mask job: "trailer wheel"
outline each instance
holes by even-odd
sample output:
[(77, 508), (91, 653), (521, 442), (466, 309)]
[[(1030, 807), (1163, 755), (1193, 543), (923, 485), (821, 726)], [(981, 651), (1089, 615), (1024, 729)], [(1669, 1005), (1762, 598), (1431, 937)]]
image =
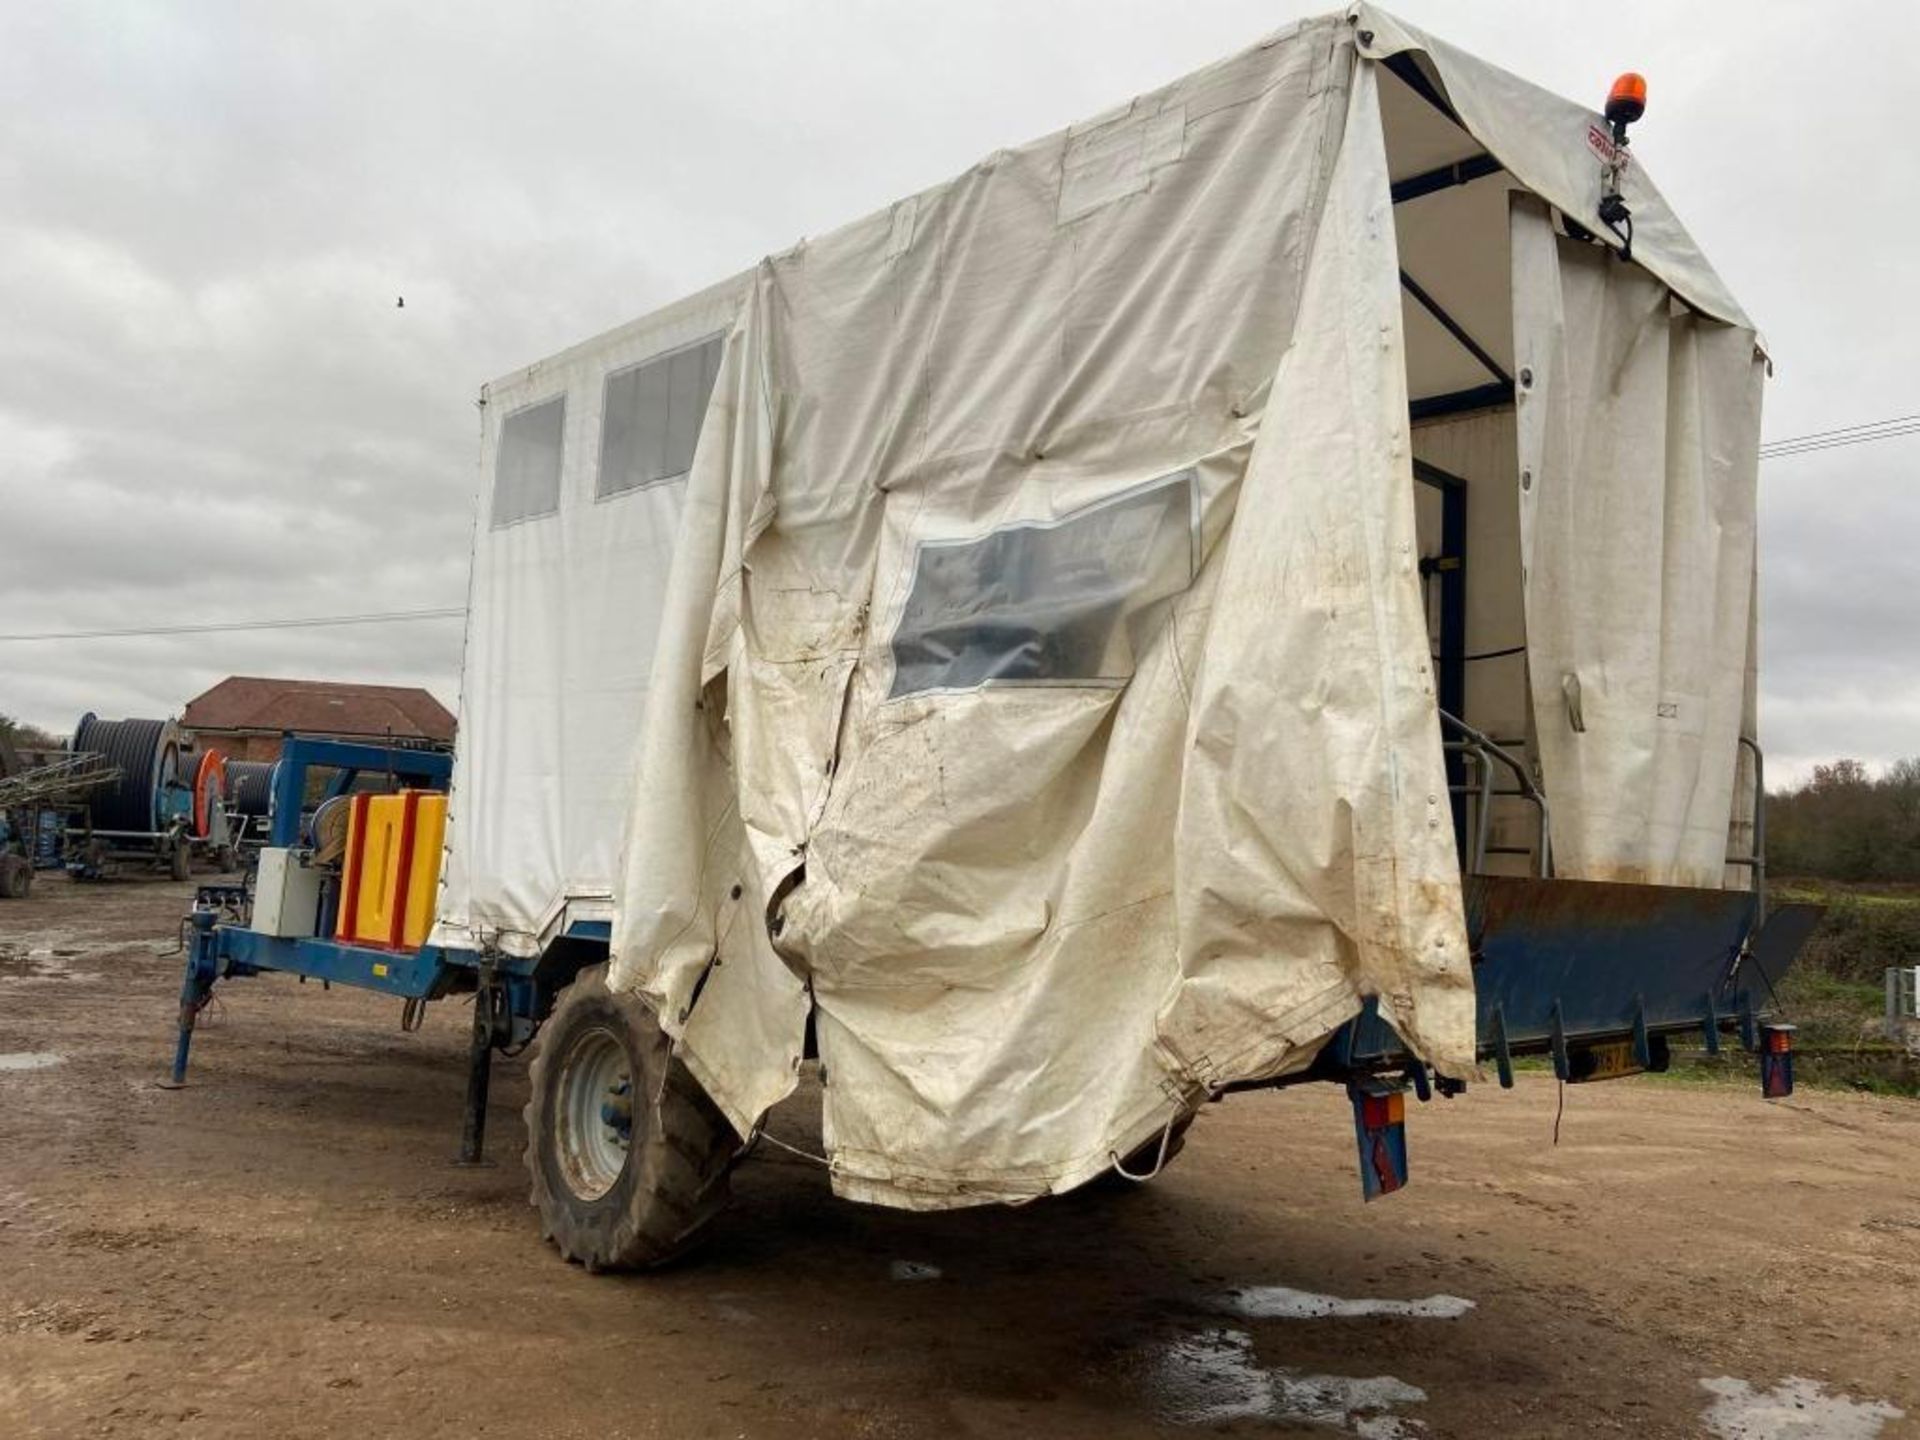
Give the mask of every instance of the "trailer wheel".
[(170, 844), (168, 856), (170, 878), (175, 881), (184, 881), (191, 878), (191, 856), (190, 841), (182, 834)]
[(651, 1268), (675, 1260), (697, 1244), (729, 1199), (729, 1171), (742, 1143), (722, 1114), (672, 1052), (652, 1012), (638, 997), (609, 991), (605, 964), (586, 969), (564, 990), (543, 1029), (530, 1068), (530, 1098), (524, 1111), (532, 1204), (540, 1213), (544, 1234), (566, 1258), (592, 1270)]
[(32, 862), (24, 857), (10, 855), (0, 855), (0, 898), (13, 899), (26, 899), (30, 894), (33, 876)]

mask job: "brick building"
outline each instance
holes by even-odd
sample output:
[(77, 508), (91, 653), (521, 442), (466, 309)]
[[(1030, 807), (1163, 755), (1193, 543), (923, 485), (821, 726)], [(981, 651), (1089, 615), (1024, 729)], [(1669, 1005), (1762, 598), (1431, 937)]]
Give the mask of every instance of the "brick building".
[(279, 757), (282, 734), (289, 732), (343, 739), (451, 743), (455, 728), (454, 716), (429, 692), (420, 688), (236, 676), (228, 678), (187, 703), (179, 723), (203, 747), (211, 745), (237, 760), (272, 760)]

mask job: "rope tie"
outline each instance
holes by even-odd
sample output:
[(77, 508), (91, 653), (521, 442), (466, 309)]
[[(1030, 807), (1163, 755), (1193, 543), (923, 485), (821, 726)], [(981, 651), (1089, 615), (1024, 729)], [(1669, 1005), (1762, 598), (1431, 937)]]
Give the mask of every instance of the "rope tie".
[(1146, 1174), (1135, 1174), (1125, 1169), (1122, 1158), (1117, 1151), (1109, 1150), (1109, 1156), (1113, 1171), (1125, 1179), (1136, 1184), (1144, 1184), (1156, 1178), (1163, 1168), (1166, 1161), (1173, 1128), (1179, 1116), (1177, 1109), (1168, 1119), (1163, 1129), (1153, 1167)]

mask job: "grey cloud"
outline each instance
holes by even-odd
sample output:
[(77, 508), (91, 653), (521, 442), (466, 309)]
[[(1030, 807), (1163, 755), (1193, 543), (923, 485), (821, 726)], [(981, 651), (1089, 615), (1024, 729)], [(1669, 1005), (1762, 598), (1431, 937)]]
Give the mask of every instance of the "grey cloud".
[[(798, 6), (783, 3), (343, 6), (308, 0), (9, 6), (0, 12), (0, 633), (438, 606), (464, 599), (479, 384), (962, 169), (985, 153), (1073, 121), (1247, 43), (1313, 7), (1235, 0), (1203, 7), (1110, 3)], [(1891, 3), (1850, 7), (1842, 24), (1813, 9), (1632, 0), (1609, 8), (1501, 0), (1403, 0), (1408, 19), (1563, 93), (1596, 98), (1619, 69), (1642, 69), (1653, 92), (1635, 147), (1768, 336), (1780, 370), (1768, 394), (1768, 433), (1782, 435), (1914, 410), (1908, 316), (1920, 311), (1907, 235), (1920, 203), (1903, 133), (1920, 9)], [(1764, 729), (1780, 773), (1844, 752), (1879, 763), (1920, 748), (1920, 650), (1913, 624), (1919, 438), (1770, 463), (1762, 475)], [(450, 702), (457, 687), (461, 625), (433, 623), (0, 647), (0, 707), (64, 729), (83, 708), (159, 714), (232, 671), (425, 681)]]

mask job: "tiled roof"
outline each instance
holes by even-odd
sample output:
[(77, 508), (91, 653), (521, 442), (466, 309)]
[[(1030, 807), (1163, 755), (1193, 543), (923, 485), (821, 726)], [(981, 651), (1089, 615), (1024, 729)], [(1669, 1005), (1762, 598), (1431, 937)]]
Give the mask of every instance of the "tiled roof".
[(223, 681), (186, 704), (180, 724), (188, 730), (294, 732), (330, 735), (386, 736), (451, 741), (455, 726), (454, 716), (426, 690), (419, 688), (236, 676)]

